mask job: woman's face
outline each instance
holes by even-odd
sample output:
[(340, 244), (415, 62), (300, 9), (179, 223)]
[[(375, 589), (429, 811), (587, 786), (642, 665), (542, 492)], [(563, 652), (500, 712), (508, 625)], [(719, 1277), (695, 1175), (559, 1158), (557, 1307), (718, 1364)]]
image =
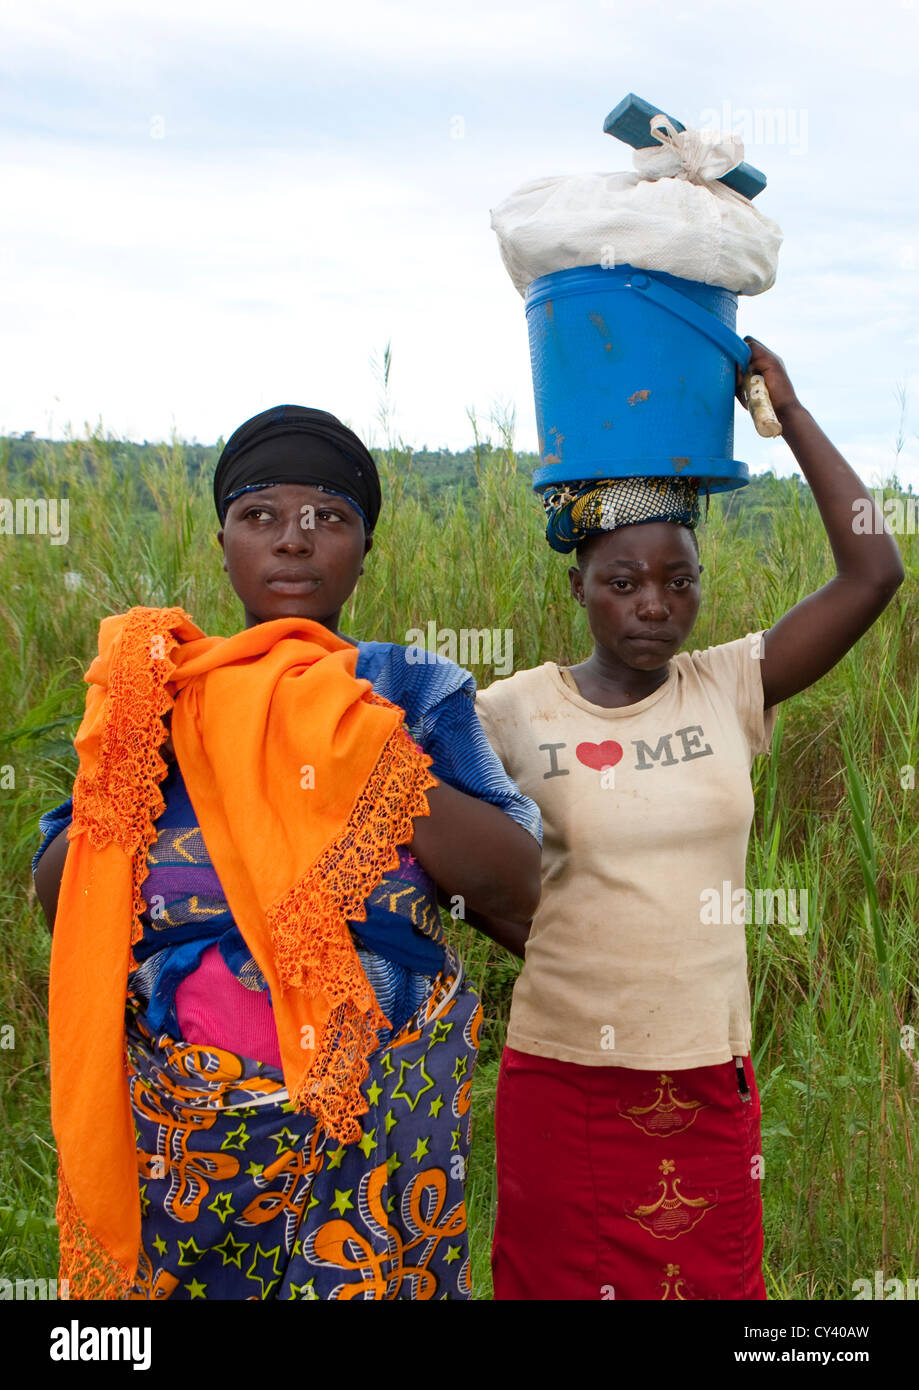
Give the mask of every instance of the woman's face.
[(284, 483), (244, 494), (230, 504), (219, 539), (224, 555), (224, 568), (245, 609), (246, 626), (290, 616), (309, 619), (336, 631), (342, 607), (354, 589), (373, 538), (366, 536), (362, 519), (342, 498), (330, 495), (311, 485)]
[(585, 608), (590, 629), (598, 646), (622, 665), (635, 670), (652, 671), (664, 666), (683, 644), (694, 626), (700, 603), (700, 567), (694, 542), (687, 528), (670, 522), (656, 522), (624, 527), (593, 539), (579, 566), (568, 571), (573, 595)]

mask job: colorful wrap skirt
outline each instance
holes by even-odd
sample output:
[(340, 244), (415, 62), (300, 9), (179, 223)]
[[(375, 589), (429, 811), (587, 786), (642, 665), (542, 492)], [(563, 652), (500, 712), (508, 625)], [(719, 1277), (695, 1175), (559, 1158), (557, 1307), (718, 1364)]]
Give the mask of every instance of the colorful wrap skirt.
[(448, 966), (432, 980), (428, 997), (398, 1034), (372, 1054), (363, 1092), (368, 1102), (361, 1139), (344, 1147), (328, 1137), (310, 1116), (293, 1111), (279, 1069), (218, 1049), (151, 1035), (139, 1014), (129, 1010), (127, 1042), (140, 1181), (142, 1240), (136, 1283), (128, 1297), (135, 1299), (307, 1299), (324, 1300), (469, 1299), (471, 1290), (464, 1188), (469, 1148), (470, 1095), (482, 1010), (457, 958), (448, 950)]
[(673, 1073), (575, 1064), (504, 1049), (496, 1105), (498, 1200), (492, 1263), (497, 1300), (763, 1300), (760, 1105), (750, 1057)]

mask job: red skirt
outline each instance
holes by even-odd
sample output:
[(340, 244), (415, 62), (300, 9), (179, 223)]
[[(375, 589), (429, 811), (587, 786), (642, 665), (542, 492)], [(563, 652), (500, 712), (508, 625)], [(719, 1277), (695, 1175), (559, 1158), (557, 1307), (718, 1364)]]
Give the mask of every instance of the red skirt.
[(762, 1246), (760, 1103), (750, 1058), (672, 1073), (580, 1065), (504, 1049), (496, 1103), (498, 1206), (492, 1258), (495, 1300), (763, 1300), (766, 1296), (761, 1270)]

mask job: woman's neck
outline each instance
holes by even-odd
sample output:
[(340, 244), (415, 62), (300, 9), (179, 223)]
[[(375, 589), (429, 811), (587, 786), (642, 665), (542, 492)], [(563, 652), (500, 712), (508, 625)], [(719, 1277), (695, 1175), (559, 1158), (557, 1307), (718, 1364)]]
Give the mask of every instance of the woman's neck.
[(596, 649), (591, 657), (584, 662), (569, 668), (581, 696), (590, 703), (606, 708), (617, 708), (637, 703), (651, 695), (665, 683), (669, 675), (669, 662), (662, 667), (647, 671), (632, 669)]

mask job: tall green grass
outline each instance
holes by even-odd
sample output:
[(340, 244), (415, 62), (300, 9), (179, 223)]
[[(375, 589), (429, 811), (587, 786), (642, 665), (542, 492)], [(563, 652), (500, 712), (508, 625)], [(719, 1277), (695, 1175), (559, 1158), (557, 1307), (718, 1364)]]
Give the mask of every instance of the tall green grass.
[[(919, 788), (901, 787), (901, 768), (919, 764), (919, 539), (900, 538), (909, 578), (881, 619), (827, 678), (783, 707), (771, 757), (754, 765), (756, 811), (748, 863), (749, 886), (808, 889), (811, 919), (800, 936), (778, 922), (748, 928), (755, 1059), (762, 1094), (767, 1287), (771, 1298), (849, 1299), (856, 1278), (913, 1278), (919, 1274), (919, 1207), (916, 1186), (919, 1043), (908, 1052), (911, 1026), (919, 1039)], [(46, 995), (49, 942), (29, 878), (39, 812), (68, 794), (76, 766), (71, 741), (83, 701), (82, 674), (94, 652), (99, 619), (134, 604), (181, 604), (206, 631), (229, 634), (240, 624), (240, 607), (222, 571), (208, 477), (189, 477), (181, 445), (163, 449), (159, 462), (125, 478), (115, 464), (117, 442), (98, 435), (71, 444), (64, 458), (46, 451), (27, 494), (70, 498), (70, 543), (56, 548), (42, 536), (0, 537), (3, 729), (0, 765), (12, 768), (15, 784), (0, 791), (4, 828), (0, 848), (0, 1025), (13, 1024), (16, 1046), (0, 1050), (0, 1276), (51, 1277), (55, 1273), (54, 1152), (48, 1119)], [(508, 424), (494, 446), (477, 436), (477, 487), (435, 510), (412, 475), (409, 451), (390, 446), (381, 459), (385, 504), (365, 573), (343, 617), (344, 630), (355, 636), (402, 642), (412, 626), (512, 630), (515, 668), (581, 659), (590, 645), (581, 611), (568, 595), (567, 562), (545, 545), (539, 507), (518, 473)], [(776, 482), (773, 535), (766, 550), (742, 534), (739, 514), (725, 515), (717, 499), (701, 535), (704, 601), (691, 645), (703, 647), (767, 626), (832, 573), (829, 547), (811, 500)], [(476, 1297), (491, 1296), (488, 1251), (495, 1207), (492, 1105), (516, 963), (499, 948), (461, 924), (452, 929), (485, 1003), (486, 1020), (474, 1101), (474, 1138), (469, 1199)], [(22, 493), (0, 458), (0, 496)], [(472, 672), (487, 685), (495, 672), (480, 666)], [(66, 571), (80, 575), (79, 587), (68, 587)]]

